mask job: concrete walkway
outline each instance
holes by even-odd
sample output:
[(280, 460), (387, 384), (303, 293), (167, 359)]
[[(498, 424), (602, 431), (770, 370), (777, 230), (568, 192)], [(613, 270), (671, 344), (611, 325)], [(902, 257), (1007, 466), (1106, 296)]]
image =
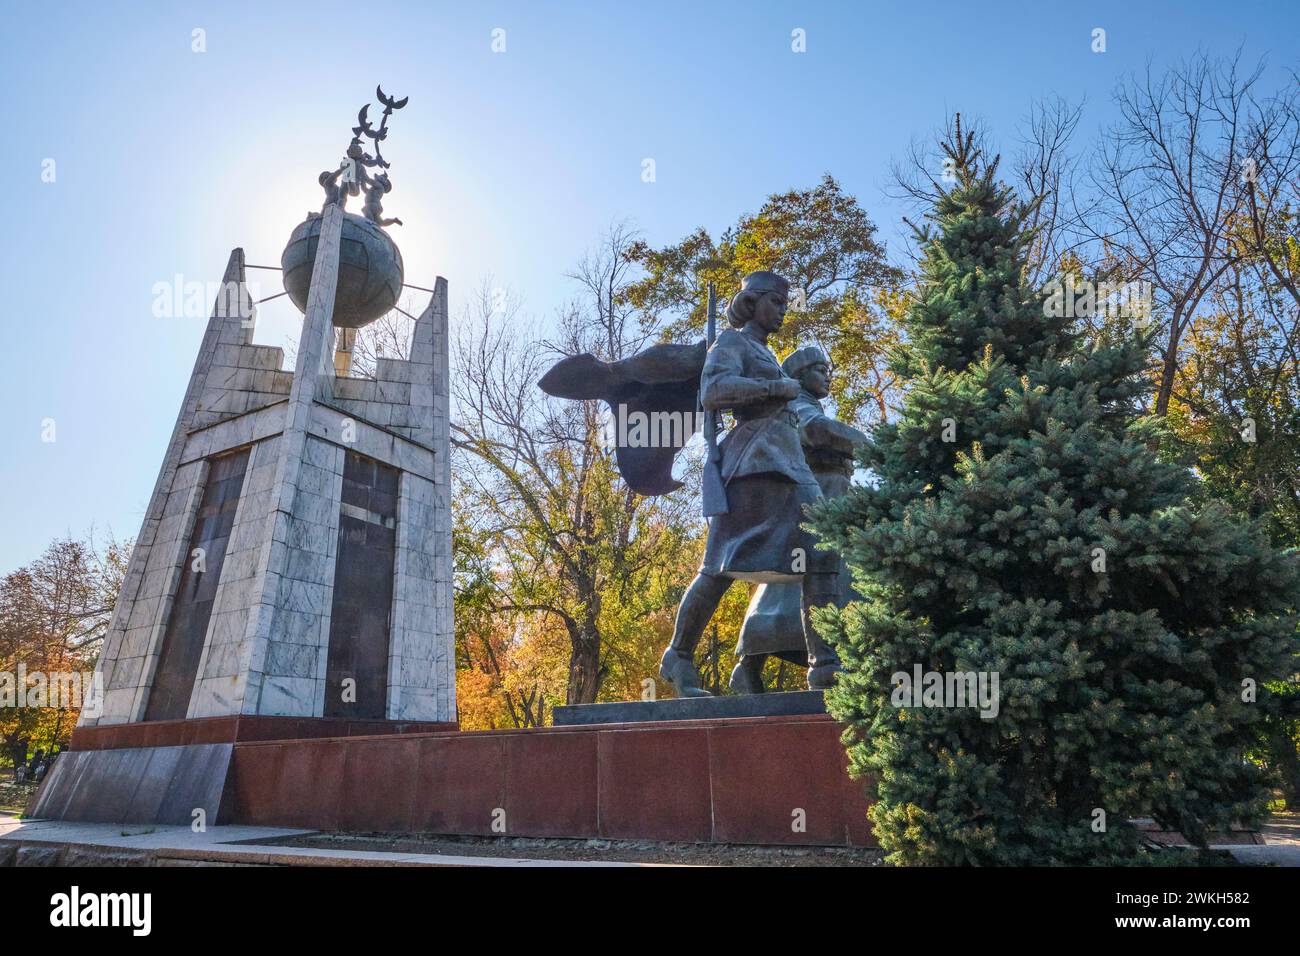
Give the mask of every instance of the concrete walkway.
[(1249, 863), (1268, 863), (1282, 867), (1300, 867), (1300, 816), (1292, 814), (1274, 816), (1260, 828), (1265, 841), (1263, 845), (1227, 847), (1239, 861)]
[(307, 834), (315, 831), (242, 826), (215, 826), (199, 834), (184, 826), (154, 826), (31, 820), (22, 820), (11, 814), (0, 813), (0, 855), (6, 844), (75, 849), (77, 862), (94, 865), (96, 855), (111, 863), (115, 856), (122, 862), (152, 863), (158, 865), (223, 864), (305, 866), (455, 866), (459, 867), (642, 866), (635, 863), (536, 860), (532, 859), (271, 846), (249, 841), (269, 841)]

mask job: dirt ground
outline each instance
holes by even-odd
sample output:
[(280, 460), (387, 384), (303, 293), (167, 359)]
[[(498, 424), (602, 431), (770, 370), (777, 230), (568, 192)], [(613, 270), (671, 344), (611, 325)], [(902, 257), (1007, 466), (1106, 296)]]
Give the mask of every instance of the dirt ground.
[(599, 861), (711, 866), (853, 867), (882, 865), (882, 852), (876, 849), (837, 847), (786, 847), (637, 842), (633, 841), (425, 835), (343, 834), (318, 834), (273, 841), (273, 845), (357, 850), (573, 861)]
[[(835, 867), (883, 866), (883, 852), (877, 849), (834, 847), (787, 847), (644, 842), (594, 839), (590, 840), (407, 834), (371, 834), (315, 834), (273, 841), (272, 845), (375, 851), (577, 861), (600, 861), (712, 866)], [(1267, 843), (1300, 843), (1300, 813), (1276, 813), (1262, 829)]]

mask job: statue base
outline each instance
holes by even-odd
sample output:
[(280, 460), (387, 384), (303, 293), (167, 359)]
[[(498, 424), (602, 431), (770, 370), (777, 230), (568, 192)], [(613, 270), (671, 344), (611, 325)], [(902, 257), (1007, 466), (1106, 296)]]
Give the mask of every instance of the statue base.
[[(422, 833), (738, 844), (872, 846), (866, 782), (849, 779), (839, 723), (822, 713), (741, 717), (657, 719), (530, 729), (463, 732), (444, 724), (344, 722), (342, 727), (318, 718), (244, 718), (81, 729), (35, 795), (34, 817), (134, 824), (190, 824), (200, 808), (209, 823), (349, 832)], [(726, 698), (648, 702), (662, 707), (791, 707), (820, 695), (795, 692)]]
[(663, 700), (616, 702), (556, 707), (553, 712), (554, 726), (568, 726), (659, 721), (704, 720), (726, 718), (783, 717), (826, 713), (823, 690), (806, 690), (742, 695), (676, 698)]

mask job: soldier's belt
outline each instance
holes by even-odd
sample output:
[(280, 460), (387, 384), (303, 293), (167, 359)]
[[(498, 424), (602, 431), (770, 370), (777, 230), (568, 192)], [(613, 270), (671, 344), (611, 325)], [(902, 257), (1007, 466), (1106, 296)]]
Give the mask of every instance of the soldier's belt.
[(771, 403), (735, 408), (732, 413), (737, 422), (748, 422), (763, 419), (774, 419), (798, 427), (798, 416), (786, 408), (785, 402), (779, 404)]

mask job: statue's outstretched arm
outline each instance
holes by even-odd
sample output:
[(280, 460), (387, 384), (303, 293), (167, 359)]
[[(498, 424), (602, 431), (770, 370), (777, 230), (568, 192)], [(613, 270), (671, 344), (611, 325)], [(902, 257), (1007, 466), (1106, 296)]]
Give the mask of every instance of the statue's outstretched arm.
[(870, 440), (866, 434), (854, 427), (823, 414), (818, 414), (805, 418), (801, 416), (800, 429), (802, 443), (814, 447), (824, 447), (844, 452), (851, 452), (855, 446), (866, 443)]
[(755, 379), (744, 375), (744, 364), (742, 356), (733, 346), (721, 339), (707, 354), (701, 378), (701, 398), (704, 408), (711, 411), (728, 409), (777, 398), (793, 398), (791, 379)]
[(728, 409), (769, 400), (789, 397), (785, 387), (786, 380), (761, 380), (733, 375), (729, 375), (710, 383), (704, 390), (703, 403), (707, 410), (717, 410)]

